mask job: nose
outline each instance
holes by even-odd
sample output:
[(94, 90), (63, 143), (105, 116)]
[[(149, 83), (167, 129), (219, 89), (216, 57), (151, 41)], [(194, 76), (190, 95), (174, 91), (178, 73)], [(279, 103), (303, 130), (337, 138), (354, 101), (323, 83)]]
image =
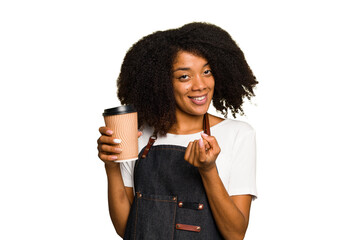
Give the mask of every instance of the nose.
[(195, 75), (197, 76), (194, 76), (192, 84), (192, 90), (195, 91), (201, 91), (207, 88), (206, 81), (205, 77), (200, 75)]

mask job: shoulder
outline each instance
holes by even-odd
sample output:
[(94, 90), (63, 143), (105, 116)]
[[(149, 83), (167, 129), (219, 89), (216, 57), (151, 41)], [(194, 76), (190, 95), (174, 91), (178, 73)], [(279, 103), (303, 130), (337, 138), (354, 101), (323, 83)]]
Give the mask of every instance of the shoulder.
[(239, 120), (228, 119), (224, 119), (218, 123), (214, 126), (213, 125), (213, 130), (217, 133), (221, 134), (222, 135), (226, 133), (231, 133), (232, 136), (234, 134), (244, 136), (250, 134), (255, 134), (255, 130), (249, 123)]
[(228, 151), (233, 152), (237, 149), (241, 149), (249, 143), (255, 144), (255, 131), (253, 127), (249, 123), (242, 121), (230, 119), (226, 119), (214, 126), (212, 128), (211, 134), (216, 138), (222, 151), (226, 152)]
[(149, 139), (152, 135), (154, 130), (153, 128), (148, 126), (149, 125), (146, 125), (144, 126), (140, 129), (138, 130), (142, 132), (142, 134), (139, 138), (138, 140), (139, 148), (139, 153), (143, 147), (146, 146), (147, 143)]
[(217, 140), (221, 149), (221, 153), (220, 151), (221, 158), (218, 158), (217, 162), (222, 173), (225, 177), (230, 172), (235, 172), (233, 173), (243, 175), (247, 174), (247, 171), (251, 172), (256, 160), (256, 142), (255, 131), (253, 127), (248, 123), (243, 121), (227, 119), (222, 121), (219, 126), (213, 133)]
[(140, 137), (144, 136), (146, 136), (150, 137), (153, 133), (154, 129), (153, 128), (148, 126), (149, 125), (145, 125), (140, 129), (138, 130), (142, 132), (142, 136)]

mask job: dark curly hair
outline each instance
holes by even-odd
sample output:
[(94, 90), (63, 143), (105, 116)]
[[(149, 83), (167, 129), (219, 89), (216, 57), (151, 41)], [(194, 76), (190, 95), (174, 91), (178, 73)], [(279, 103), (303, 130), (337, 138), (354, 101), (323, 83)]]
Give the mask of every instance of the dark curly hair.
[(242, 106), (244, 97), (249, 99), (254, 95), (253, 88), (258, 83), (246, 61), (242, 51), (228, 33), (219, 27), (208, 23), (195, 22), (184, 25), (180, 28), (163, 31), (158, 31), (142, 38), (130, 48), (124, 59), (117, 82), (118, 92), (118, 97), (122, 104), (133, 104), (138, 112), (138, 123), (140, 129), (145, 123), (154, 128), (155, 133), (166, 134), (176, 121), (175, 112), (176, 104), (173, 91), (172, 76), (172, 65), (178, 51), (187, 51), (204, 58), (209, 62), (215, 81), (215, 87), (212, 101), (214, 107), (226, 117), (229, 109), (234, 117), (238, 113), (243, 114)]

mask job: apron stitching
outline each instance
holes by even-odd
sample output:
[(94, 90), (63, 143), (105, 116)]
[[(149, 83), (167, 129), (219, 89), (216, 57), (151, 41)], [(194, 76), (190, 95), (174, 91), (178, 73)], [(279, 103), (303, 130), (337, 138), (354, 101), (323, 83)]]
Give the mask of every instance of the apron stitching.
[(175, 224), (176, 214), (177, 204), (174, 204), (174, 211), (173, 226), (172, 239), (174, 239), (174, 238), (175, 232), (174, 234), (175, 228)]
[(134, 239), (136, 239), (136, 226), (137, 222), (138, 208), (138, 203), (139, 199), (137, 197), (136, 202), (136, 215), (135, 220), (134, 235)]
[(142, 197), (144, 199), (153, 201), (168, 202), (176, 202), (173, 200), (166, 200), (154, 199), (150, 198)]
[[(182, 152), (185, 152), (187, 150), (185, 149), (180, 149), (168, 147), (159, 147), (155, 149), (161, 149), (174, 150)], [(155, 145), (154, 147), (156, 147)]]

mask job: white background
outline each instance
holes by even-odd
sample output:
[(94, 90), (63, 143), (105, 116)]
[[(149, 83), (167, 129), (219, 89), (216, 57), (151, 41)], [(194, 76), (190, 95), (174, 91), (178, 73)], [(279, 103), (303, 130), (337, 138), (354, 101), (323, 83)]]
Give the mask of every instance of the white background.
[(0, 239), (119, 239), (112, 226), (107, 208), (106, 177), (102, 162), (97, 157), (96, 141), (99, 136), (98, 127), (103, 125), (102, 110), (119, 104), (116, 95), (116, 80), (124, 55), (129, 47), (140, 38), (155, 31), (178, 27), (193, 21), (205, 21), (213, 23), (228, 31), (241, 47), (259, 82), (254, 100), (245, 104), (246, 116), (238, 118), (250, 123), (257, 130), (258, 156), (258, 198), (253, 204), (246, 240), (273, 239), (279, 240), (300, 239), (360, 239), (359, 227), (360, 203), (358, 164), (359, 160), (359, 68), (360, 45), (359, 28), (359, 9), (354, 1), (194, 1), (82, 1), (78, 0), (46, 1), (13, 1), (1, 1), (0, 8), (1, 139), (0, 194)]

